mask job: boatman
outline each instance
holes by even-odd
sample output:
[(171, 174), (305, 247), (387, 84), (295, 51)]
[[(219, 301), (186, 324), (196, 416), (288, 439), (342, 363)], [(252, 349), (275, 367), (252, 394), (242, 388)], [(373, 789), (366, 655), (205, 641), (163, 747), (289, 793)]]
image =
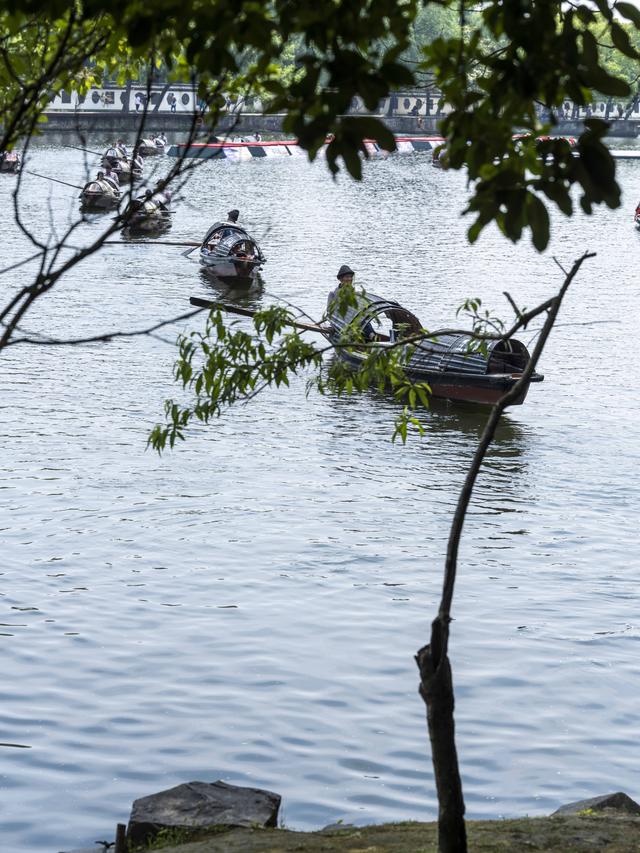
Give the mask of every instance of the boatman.
[(227, 215), (227, 221), (232, 224), (236, 224), (239, 217), (239, 210), (235, 209), (229, 211)]
[(118, 174), (111, 167), (107, 167), (106, 172), (103, 177), (107, 181), (118, 191), (120, 190), (120, 186)]
[[(336, 276), (339, 282), (338, 286), (329, 293), (327, 301), (327, 314), (331, 316), (331, 304), (338, 295), (341, 288), (347, 288), (352, 286), (355, 274), (353, 270), (348, 265), (343, 264), (340, 268)], [(370, 322), (367, 322), (362, 329), (362, 333), (365, 341), (368, 342), (375, 340), (377, 336)]]
[(330, 311), (331, 304), (337, 294), (339, 289), (344, 286), (352, 286), (355, 273), (348, 265), (343, 264), (340, 268), (337, 274), (337, 277), (339, 284), (334, 290), (330, 291), (327, 301), (327, 311)]

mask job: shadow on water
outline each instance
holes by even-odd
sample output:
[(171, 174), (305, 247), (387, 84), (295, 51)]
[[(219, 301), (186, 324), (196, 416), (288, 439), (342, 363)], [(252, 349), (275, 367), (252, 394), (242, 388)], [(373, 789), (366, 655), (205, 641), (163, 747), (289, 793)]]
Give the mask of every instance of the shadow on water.
[[(420, 407), (418, 411), (428, 435), (443, 433), (472, 437), (475, 441), (479, 440), (491, 410), (491, 406), (436, 398), (431, 398), (429, 408)], [(381, 391), (376, 388), (371, 388), (359, 394), (347, 395), (332, 394), (327, 396), (337, 405), (348, 407), (354, 405), (360, 410), (364, 399), (370, 407), (385, 413), (385, 419), (392, 423), (402, 411), (404, 404), (395, 399), (391, 391)], [(525, 442), (525, 431), (522, 426), (513, 420), (507, 411), (500, 420), (492, 446), (496, 447), (513, 443), (517, 446)]]
[(250, 286), (237, 286), (223, 281), (212, 276), (204, 270), (200, 268), (199, 275), (204, 291), (198, 295), (247, 308), (256, 309), (262, 308), (262, 297), (264, 293), (264, 282), (260, 274)]
[[(422, 439), (408, 437), (407, 449), (413, 460), (420, 466), (426, 464), (431, 477), (449, 477), (443, 471), (466, 471), (477, 446), (490, 413), (491, 407), (434, 399), (429, 408), (421, 408), (418, 413), (426, 432)], [(339, 410), (337, 420), (341, 429), (334, 436), (342, 442), (349, 435), (360, 443), (374, 436), (391, 444), (395, 421), (402, 411), (403, 405), (394, 399), (390, 392), (381, 392), (377, 389), (370, 389), (359, 394), (346, 395), (326, 394), (331, 407)], [(528, 465), (526, 452), (531, 436), (528, 428), (516, 422), (508, 412), (502, 416), (493, 441), (486, 454), (483, 469), (493, 483), (499, 482), (505, 511), (511, 511), (510, 499), (523, 488), (523, 478), (527, 477)], [(434, 461), (439, 469), (439, 475), (434, 469)]]

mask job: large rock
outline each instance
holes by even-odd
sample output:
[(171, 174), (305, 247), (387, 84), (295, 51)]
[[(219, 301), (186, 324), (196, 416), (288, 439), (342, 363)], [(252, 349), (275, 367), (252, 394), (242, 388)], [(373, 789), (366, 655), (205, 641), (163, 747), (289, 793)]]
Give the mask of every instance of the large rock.
[(127, 829), (127, 839), (134, 845), (143, 844), (163, 829), (190, 831), (222, 826), (239, 827), (275, 827), (281, 800), (279, 795), (265, 790), (229, 785), (221, 781), (206, 783), (197, 781), (179, 785), (173, 788), (134, 801)]
[(617, 792), (567, 804), (555, 811), (552, 816), (561, 815), (570, 815), (575, 814), (589, 810), (595, 812), (610, 812), (615, 811), (623, 814), (640, 815), (640, 805), (623, 792)]

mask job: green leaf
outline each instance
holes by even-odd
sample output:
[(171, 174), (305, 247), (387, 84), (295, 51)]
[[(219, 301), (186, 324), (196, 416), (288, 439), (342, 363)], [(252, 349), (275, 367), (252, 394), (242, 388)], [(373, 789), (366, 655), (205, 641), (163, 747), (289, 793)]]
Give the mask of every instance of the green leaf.
[(640, 29), (640, 9), (631, 3), (625, 2), (617, 2), (615, 5), (616, 11), (620, 13), (625, 18), (633, 22), (637, 29)]
[(550, 226), (548, 212), (543, 202), (535, 195), (530, 193), (527, 197), (527, 202), (526, 206), (529, 224), (532, 234), (532, 241), (536, 249), (540, 252), (544, 251), (548, 245), (550, 233)]

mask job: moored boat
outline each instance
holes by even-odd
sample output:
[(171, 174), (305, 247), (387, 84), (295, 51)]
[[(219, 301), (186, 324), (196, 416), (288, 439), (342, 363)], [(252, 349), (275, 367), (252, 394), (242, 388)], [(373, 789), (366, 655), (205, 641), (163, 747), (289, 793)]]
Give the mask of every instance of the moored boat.
[(4, 151), (0, 153), (0, 173), (9, 173), (14, 174), (20, 171), (21, 165), (21, 158), (19, 153), (14, 151)]
[[(427, 383), (431, 390), (431, 397), (493, 405), (517, 383), (530, 359), (527, 349), (521, 342), (513, 339), (488, 341), (484, 352), (473, 349), (473, 335), (434, 331), (428, 339), (408, 344), (407, 360), (403, 368), (410, 381)], [(397, 303), (369, 293), (356, 295), (356, 303), (340, 313), (335, 298), (329, 307), (330, 339), (335, 346), (348, 339), (351, 329), (359, 330), (364, 339), (377, 341), (382, 347), (396, 345), (398, 341), (421, 333), (423, 328), (417, 317)], [(356, 344), (348, 346), (336, 346), (339, 357), (355, 367), (360, 367), (370, 350)], [(520, 405), (528, 394), (528, 383), (511, 405)], [(533, 372), (529, 382), (541, 382), (544, 376)]]
[(112, 182), (100, 174), (93, 180), (88, 182), (84, 187), (80, 195), (80, 209), (84, 212), (102, 212), (112, 210), (118, 207), (121, 197), (121, 192)]
[(171, 211), (170, 207), (171, 195), (168, 191), (160, 192), (153, 192), (148, 189), (144, 195), (132, 201), (124, 214), (125, 224), (123, 228), (123, 235), (144, 235), (162, 233), (171, 227)]
[(130, 159), (119, 146), (113, 146), (105, 151), (102, 157), (102, 164), (105, 169), (109, 169), (117, 174), (118, 178), (120, 184), (125, 184), (142, 178), (143, 172), (143, 162), (141, 157), (135, 151)]
[(138, 146), (139, 154), (144, 157), (160, 155), (165, 153), (165, 151), (167, 140), (165, 135), (162, 133), (154, 137), (149, 137), (141, 139)]
[(227, 221), (215, 223), (207, 232), (200, 247), (200, 262), (208, 274), (230, 285), (243, 286), (252, 285), (257, 278), (260, 268), (266, 261), (255, 239), (250, 236), (246, 230), (237, 224), (237, 211), (231, 211)]

